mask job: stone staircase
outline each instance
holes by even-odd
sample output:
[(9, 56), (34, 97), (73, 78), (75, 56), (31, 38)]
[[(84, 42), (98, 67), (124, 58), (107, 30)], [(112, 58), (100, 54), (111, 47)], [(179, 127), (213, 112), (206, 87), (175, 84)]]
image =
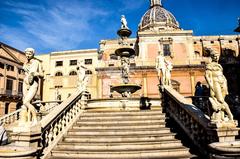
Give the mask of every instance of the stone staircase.
[(52, 151), (48, 157), (52, 159), (70, 158), (79, 159), (152, 159), (183, 159), (192, 158), (188, 148), (184, 147), (181, 142), (175, 138), (175, 134), (170, 131), (166, 126), (165, 120), (166, 120), (165, 114), (160, 110), (104, 110), (88, 110), (83, 113), (79, 119), (68, 132), (62, 140)]

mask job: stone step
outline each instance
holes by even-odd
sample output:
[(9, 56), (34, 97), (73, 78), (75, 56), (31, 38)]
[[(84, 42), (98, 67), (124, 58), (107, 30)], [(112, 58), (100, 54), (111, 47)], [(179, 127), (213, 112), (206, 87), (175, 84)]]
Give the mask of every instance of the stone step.
[(91, 116), (93, 117), (89, 116), (82, 116), (78, 119), (81, 121), (85, 121), (86, 120), (91, 121), (102, 120), (100, 121), (111, 120), (117, 121), (120, 120), (145, 120), (156, 119), (154, 120), (160, 119), (158, 120), (164, 119), (166, 118), (164, 114), (160, 114), (161, 115), (144, 115), (128, 116), (103, 116), (99, 117), (93, 116), (95, 117)]
[(105, 131), (107, 130), (99, 131), (80, 131), (72, 129), (68, 131), (68, 135), (81, 135), (85, 136), (96, 135), (100, 135), (104, 136), (111, 135), (140, 135), (144, 134), (146, 135), (153, 134), (170, 133), (170, 130), (167, 128), (163, 128), (161, 129), (155, 129), (139, 130), (127, 130), (129, 131), (121, 130), (113, 130)]
[[(60, 146), (79, 146), (77, 145), (86, 146), (101, 146), (105, 147), (114, 146), (124, 146), (128, 145), (126, 146), (135, 145), (156, 145), (167, 144), (172, 145), (172, 144), (177, 144), (181, 143), (180, 141), (176, 139), (174, 139), (170, 140), (166, 141), (168, 142), (164, 141), (146, 141), (130, 142), (121, 143), (117, 142), (107, 142), (109, 143), (101, 142), (103, 143), (97, 142), (99, 143), (91, 142), (69, 142), (63, 141), (57, 144)], [(171, 144), (169, 143), (173, 143)]]
[(95, 151), (101, 151), (99, 152), (108, 151), (124, 151), (139, 150), (137, 151), (144, 150), (159, 150), (166, 149), (179, 148), (183, 147), (181, 142), (177, 141), (169, 141), (167, 142), (142, 142), (141, 144), (139, 143), (114, 143), (116, 144), (110, 143), (102, 143), (94, 144), (85, 143), (87, 144), (69, 143), (64, 143), (64, 142), (57, 145), (56, 150), (62, 150), (77, 151), (86, 152)]
[(144, 115), (158, 115), (165, 114), (161, 112), (163, 111), (113, 111), (111, 112), (85, 112), (82, 116), (98, 117), (101, 116), (129, 116)]
[(165, 123), (165, 119), (160, 119), (162, 120), (137, 120), (127, 121), (123, 120), (117, 121), (110, 121), (112, 120), (106, 121), (92, 121), (84, 120), (86, 121), (81, 120), (77, 121), (76, 124), (84, 126), (82, 125), (93, 125), (95, 126), (110, 125), (108, 126), (113, 125), (139, 125), (143, 124), (141, 125), (156, 124), (160, 124)]
[(63, 159), (67, 158), (78, 159), (189, 159), (190, 157), (190, 155), (187, 148), (184, 148), (180, 147), (182, 148), (177, 148), (169, 150), (158, 150), (138, 151), (131, 151), (111, 152), (91, 152), (71, 151), (62, 151), (56, 150), (52, 151), (52, 159)]
[[(126, 129), (112, 129), (110, 126), (109, 129), (83, 129), (85, 130), (74, 129), (74, 128), (69, 130), (69, 132), (86, 132), (93, 133), (91, 132), (96, 133), (109, 133), (114, 132), (112, 133), (117, 132), (126, 132)], [(146, 128), (131, 129), (127, 129), (127, 132), (131, 133), (132, 132), (138, 132), (142, 131), (144, 132), (149, 131), (153, 132), (151, 131), (163, 131), (168, 130), (170, 133), (170, 129), (168, 128), (163, 127), (161, 128), (152, 128), (144, 129)]]
[(164, 141), (175, 140), (175, 134), (173, 133), (161, 133), (163, 134), (153, 135), (144, 135), (146, 134), (140, 135), (136, 135), (130, 136), (132, 135), (126, 136), (87, 136), (69, 135), (65, 136), (63, 139), (64, 142), (73, 142), (71, 143), (78, 142), (85, 142), (102, 143), (112, 143), (110, 142), (118, 143), (135, 142), (153, 141)]
[(83, 126), (80, 124), (75, 124), (72, 129), (83, 130), (91, 130), (96, 129), (96, 130), (100, 129), (104, 130), (115, 129), (123, 130), (136, 129), (155, 129), (160, 128), (158, 129), (165, 127), (165, 123), (161, 123), (163, 124), (159, 124), (143, 125), (113, 125), (111, 126), (107, 125), (97, 126), (87, 125)]

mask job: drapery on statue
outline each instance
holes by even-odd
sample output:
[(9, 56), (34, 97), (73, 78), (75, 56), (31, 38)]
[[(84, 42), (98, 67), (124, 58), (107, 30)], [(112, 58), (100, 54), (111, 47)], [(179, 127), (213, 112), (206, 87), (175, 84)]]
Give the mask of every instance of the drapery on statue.
[(78, 88), (81, 90), (85, 91), (86, 89), (86, 88), (88, 81), (88, 77), (86, 75), (87, 67), (85, 65), (83, 60), (80, 60), (78, 63), (78, 68), (77, 66), (78, 74)]
[[(211, 120), (216, 121), (220, 121), (233, 120), (233, 116), (230, 110), (228, 105), (225, 101), (226, 94), (227, 96), (228, 94), (227, 81), (224, 75), (223, 74), (223, 69), (221, 65), (219, 64), (218, 63), (219, 57), (214, 51), (209, 49), (210, 53), (210, 56), (212, 61), (208, 64), (207, 63), (205, 77), (208, 84), (210, 88), (210, 97), (209, 99), (212, 105), (213, 111), (214, 111), (211, 117)], [(227, 117), (225, 117), (225, 112), (227, 113)]]
[(127, 22), (127, 21), (124, 15), (122, 15), (121, 18), (121, 22), (122, 26), (121, 24), (121, 29), (128, 29)]
[(35, 108), (31, 103), (33, 99), (37, 92), (39, 85), (39, 77), (43, 77), (43, 72), (41, 64), (37, 59), (34, 59), (35, 50), (32, 48), (28, 48), (25, 50), (25, 54), (27, 58), (27, 62), (25, 64), (24, 62), (23, 68), (25, 72), (25, 76), (23, 84), (23, 101), (22, 110), (20, 116), (20, 122), (22, 123), (31, 122), (33, 126), (37, 124), (37, 113)]

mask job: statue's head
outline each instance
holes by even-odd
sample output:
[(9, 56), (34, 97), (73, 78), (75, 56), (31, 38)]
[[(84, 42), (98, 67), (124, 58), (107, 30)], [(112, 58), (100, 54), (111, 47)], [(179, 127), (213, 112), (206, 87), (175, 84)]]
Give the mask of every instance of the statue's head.
[(162, 56), (163, 56), (163, 52), (162, 51), (158, 51), (158, 54)]
[(29, 48), (25, 49), (25, 54), (28, 60), (29, 58), (29, 60), (32, 59), (34, 57), (35, 51), (33, 48)]
[(218, 62), (219, 58), (219, 55), (213, 50), (211, 50), (210, 55), (212, 61), (214, 62)]
[(122, 18), (125, 18), (125, 15), (121, 15)]

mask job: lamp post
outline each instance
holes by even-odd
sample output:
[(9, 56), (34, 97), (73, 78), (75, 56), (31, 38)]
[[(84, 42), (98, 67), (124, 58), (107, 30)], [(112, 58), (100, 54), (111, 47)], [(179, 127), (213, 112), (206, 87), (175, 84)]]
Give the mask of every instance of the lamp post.
[(233, 31), (238, 32), (240, 33), (240, 16), (238, 19), (238, 23), (239, 23), (237, 28)]

